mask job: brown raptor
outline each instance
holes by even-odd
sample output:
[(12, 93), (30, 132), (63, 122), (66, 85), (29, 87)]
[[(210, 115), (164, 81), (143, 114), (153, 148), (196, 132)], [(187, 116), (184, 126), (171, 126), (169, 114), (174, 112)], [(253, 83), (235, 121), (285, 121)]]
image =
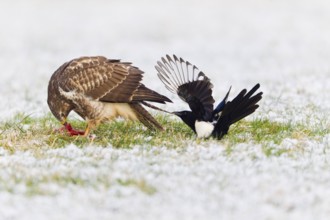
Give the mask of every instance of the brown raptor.
[[(146, 87), (141, 81), (143, 76), (143, 72), (139, 68), (135, 67), (129, 62), (122, 62), (116, 59), (108, 59), (102, 56), (96, 56), (92, 57), (81, 57), (65, 63), (56, 70), (49, 81), (48, 90), (48, 97), (47, 101), (50, 109), (54, 116), (63, 124), (65, 129), (72, 135), (82, 135), (87, 136), (90, 132), (93, 129), (103, 121), (112, 119), (116, 117), (121, 117), (132, 120), (137, 120), (141, 122), (150, 129), (154, 129), (163, 130), (162, 126), (144, 109), (142, 105), (149, 106), (146, 101), (160, 103), (171, 102), (171, 100)], [(77, 131), (66, 121), (70, 111), (74, 111), (88, 122), (85, 131)]]

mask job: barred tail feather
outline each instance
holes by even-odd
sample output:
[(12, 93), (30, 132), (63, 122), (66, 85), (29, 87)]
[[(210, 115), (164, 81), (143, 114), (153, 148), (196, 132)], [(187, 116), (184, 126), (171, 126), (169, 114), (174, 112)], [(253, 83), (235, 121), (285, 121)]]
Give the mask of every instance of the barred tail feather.
[(134, 110), (139, 121), (143, 124), (148, 128), (151, 130), (164, 130), (162, 126), (158, 123), (154, 117), (139, 104), (135, 103), (136, 104), (130, 104), (131, 108)]

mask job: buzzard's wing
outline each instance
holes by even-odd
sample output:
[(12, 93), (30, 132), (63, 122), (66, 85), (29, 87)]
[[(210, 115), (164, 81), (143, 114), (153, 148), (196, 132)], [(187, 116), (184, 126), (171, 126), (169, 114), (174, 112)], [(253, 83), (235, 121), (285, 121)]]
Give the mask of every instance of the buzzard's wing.
[[(134, 102), (147, 101), (163, 103), (167, 102), (171, 102), (171, 100), (164, 96), (148, 88), (142, 84), (140, 82), (143, 76), (143, 71), (142, 71), (136, 67), (132, 66), (126, 66), (125, 68), (127, 71), (127, 77), (123, 81), (123, 82), (116, 87), (103, 97), (99, 100), (110, 102)], [(121, 66), (116, 65), (113, 74), (115, 74), (118, 72), (124, 71)]]
[(158, 61), (155, 67), (158, 72), (158, 76), (168, 90), (172, 92), (177, 94), (182, 100), (188, 103), (191, 110), (196, 116), (198, 120), (204, 120), (208, 121), (211, 120), (213, 108), (214, 100), (212, 96), (212, 88), (213, 86), (209, 79), (203, 72), (199, 71), (197, 67), (184, 60), (173, 55), (173, 58), (166, 54), (166, 58), (162, 58), (162, 61)]
[[(97, 100), (102, 98), (117, 87), (124, 82), (128, 75), (128, 68), (130, 65), (130, 63), (122, 63), (118, 60), (110, 60), (106, 58), (101, 56), (95, 57), (82, 57), (71, 61), (67, 64), (65, 68), (60, 74), (59, 79), (60, 79), (59, 86), (64, 90), (68, 92), (70, 91), (74, 91), (82, 93), (92, 98)], [(130, 89), (132, 91), (137, 88), (142, 77), (135, 82)]]
[(137, 90), (140, 85), (140, 81), (141, 81), (143, 76), (143, 72), (136, 67), (131, 66), (126, 64), (127, 65), (115, 65), (114, 70), (112, 73), (113, 76), (119, 75), (119, 76), (123, 74), (126, 75), (126, 76), (120, 84), (108, 92), (105, 96), (100, 99), (101, 101), (112, 102), (128, 102), (133, 101), (133, 95)]
[[(64, 69), (60, 74), (60, 87), (66, 91), (75, 91), (80, 92), (96, 100), (99, 100), (107, 102), (128, 102), (135, 101), (134, 96), (139, 90), (141, 86), (141, 82), (144, 73), (136, 67), (132, 66), (131, 63), (125, 62), (120, 62), (120, 60), (112, 60), (101, 56), (95, 57), (82, 57), (71, 61), (67, 64), (65, 64)], [(147, 99), (156, 99), (154, 94), (150, 94), (150, 98), (147, 94), (143, 94), (147, 101), (150, 101)], [(157, 98), (162, 100), (159, 102), (164, 102), (162, 98)]]

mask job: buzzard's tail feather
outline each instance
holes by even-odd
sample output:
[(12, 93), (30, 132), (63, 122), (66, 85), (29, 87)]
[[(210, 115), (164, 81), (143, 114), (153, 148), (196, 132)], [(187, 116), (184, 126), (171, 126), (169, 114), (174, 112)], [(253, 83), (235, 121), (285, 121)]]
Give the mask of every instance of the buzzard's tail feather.
[(165, 96), (158, 93), (146, 87), (142, 84), (141, 84), (137, 91), (134, 93), (133, 97), (133, 101), (148, 101), (161, 103), (165, 104), (165, 102), (172, 102), (170, 99)]
[(142, 103), (141, 101), (142, 104), (146, 106), (155, 110), (161, 111), (169, 114), (174, 114), (171, 112), (169, 112), (163, 109), (157, 107), (149, 103), (143, 101)]
[(260, 106), (256, 104), (262, 99), (262, 92), (260, 92), (256, 95), (252, 96), (258, 89), (261, 85), (257, 84), (247, 93), (246, 89), (242, 90), (232, 101), (227, 103), (224, 108), (219, 119), (216, 124), (214, 129), (213, 134), (216, 138), (221, 139), (228, 131), (230, 126), (238, 121), (251, 114)]
[(135, 112), (139, 121), (143, 124), (148, 128), (151, 130), (164, 130), (162, 126), (158, 123), (154, 117), (139, 104), (130, 104), (130, 105)]

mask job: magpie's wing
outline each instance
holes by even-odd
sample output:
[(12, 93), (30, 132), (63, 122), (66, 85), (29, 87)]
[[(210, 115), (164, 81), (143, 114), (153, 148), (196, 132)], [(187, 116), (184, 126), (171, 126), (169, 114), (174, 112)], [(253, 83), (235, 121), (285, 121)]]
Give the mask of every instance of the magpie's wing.
[(248, 93), (246, 89), (242, 90), (233, 100), (226, 103), (222, 112), (216, 124), (212, 135), (220, 140), (226, 133), (227, 135), (230, 125), (253, 113), (253, 112), (260, 106), (256, 104), (262, 99), (262, 92), (260, 92), (255, 95), (252, 95), (260, 88), (260, 84), (256, 84)]
[(172, 92), (177, 94), (183, 101), (187, 102), (189, 106), (192, 111), (196, 116), (198, 120), (210, 121), (212, 117), (213, 108), (214, 100), (212, 96), (212, 90), (213, 86), (209, 78), (194, 65), (190, 64), (189, 62), (177, 57), (178, 56), (173, 55), (173, 57), (166, 55), (166, 58), (162, 57), (155, 67), (158, 72), (158, 76), (168, 90)]

